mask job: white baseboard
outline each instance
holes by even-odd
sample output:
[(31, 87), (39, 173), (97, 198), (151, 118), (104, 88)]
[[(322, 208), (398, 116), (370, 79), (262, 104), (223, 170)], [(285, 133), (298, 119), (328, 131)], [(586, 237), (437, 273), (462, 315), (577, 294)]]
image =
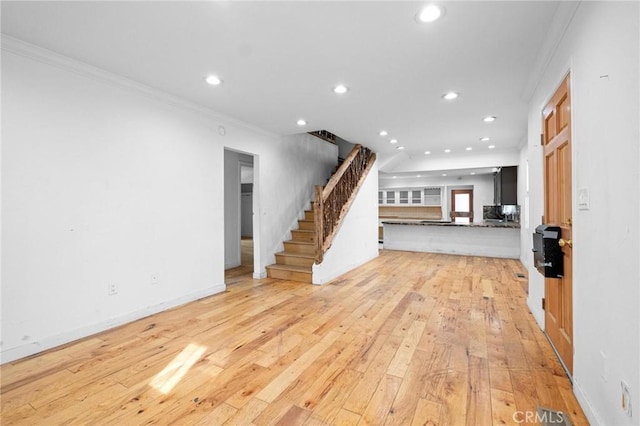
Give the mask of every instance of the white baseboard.
[(577, 399), (579, 404), (588, 420), (591, 425), (595, 426), (604, 424), (598, 413), (594, 410), (582, 388), (580, 385), (579, 380), (574, 377), (573, 388), (573, 392)]
[(225, 291), (226, 286), (221, 284), (168, 301), (113, 318), (66, 332), (53, 336), (49, 336), (42, 339), (12, 348), (7, 349), (0, 352), (0, 364), (2, 364), (39, 353), (76, 340), (87, 337), (112, 328), (173, 308), (180, 305), (184, 304)]

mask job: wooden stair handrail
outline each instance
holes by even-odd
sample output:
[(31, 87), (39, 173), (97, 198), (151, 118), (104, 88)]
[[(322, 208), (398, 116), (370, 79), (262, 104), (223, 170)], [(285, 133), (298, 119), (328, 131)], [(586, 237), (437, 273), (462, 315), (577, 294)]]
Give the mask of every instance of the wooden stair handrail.
[(316, 186), (315, 191), (314, 211), (316, 264), (320, 264), (325, 253), (331, 245), (333, 239), (373, 164), (375, 163), (376, 155), (368, 149), (358, 144), (352, 150), (344, 161), (325, 186)]
[(344, 174), (359, 153), (362, 146), (358, 144), (354, 146), (354, 147), (337, 170), (331, 177), (327, 183), (323, 188), (323, 197), (326, 198), (331, 192), (342, 178)]

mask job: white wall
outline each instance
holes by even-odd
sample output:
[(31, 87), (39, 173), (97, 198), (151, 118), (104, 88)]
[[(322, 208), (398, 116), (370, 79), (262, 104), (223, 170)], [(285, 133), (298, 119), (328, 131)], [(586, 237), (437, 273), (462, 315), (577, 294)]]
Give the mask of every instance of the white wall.
[(476, 226), (460, 226), (424, 225), (384, 224), (384, 248), (390, 250), (436, 253), (459, 255), (489, 257), (518, 259), (520, 255), (520, 234), (518, 228), (511, 228)]
[[(520, 162), (518, 168), (518, 203), (521, 207), (520, 222), (521, 227), (520, 248), (520, 260), (529, 271), (536, 271), (533, 267), (532, 235), (535, 231), (535, 227), (541, 223), (541, 219), (539, 216), (531, 217), (531, 211), (529, 207), (531, 195), (530, 194), (531, 188), (527, 186), (527, 180), (528, 168), (531, 167), (528, 163), (528, 159), (529, 149), (527, 143), (521, 148), (520, 155)], [(528, 302), (541, 304), (541, 300), (544, 296), (544, 287), (539, 285), (541, 277), (537, 277), (537, 273), (529, 277), (529, 293)], [(539, 307), (530, 306), (531, 310), (539, 324), (544, 328), (544, 311)], [(538, 285), (534, 286), (530, 283), (534, 281), (538, 282)], [(542, 167), (540, 162), (536, 167)], [(537, 187), (535, 191), (540, 191)]]
[(323, 284), (361, 265), (378, 256), (378, 200), (377, 196), (378, 184), (378, 170), (376, 162), (370, 170), (334, 239), (330, 248), (325, 255), (323, 261), (320, 265), (313, 264), (313, 284)]
[[(623, 425), (638, 424), (640, 405), (640, 248), (639, 210), (640, 172), (639, 38), (639, 4), (635, 2), (582, 2), (549, 63), (530, 103), (528, 144), (526, 159), (530, 166), (530, 210), (531, 228), (536, 226), (543, 211), (543, 185), (540, 141), (542, 108), (567, 72), (571, 69), (573, 157), (573, 202), (574, 278), (573, 282), (574, 330), (574, 390), (591, 423)], [(540, 308), (540, 299), (544, 293), (542, 276), (528, 262), (530, 278), (529, 305), (539, 322), (543, 314)], [(633, 418), (627, 417), (621, 408), (621, 379), (631, 386)], [(576, 202), (578, 188), (588, 188), (590, 195), (590, 210), (578, 210)], [(527, 239), (532, 229), (523, 229)]]
[[(313, 192), (312, 184), (321, 183), (335, 165), (337, 147), (307, 135), (281, 137), (251, 127), (126, 80), (17, 41), (3, 38), (2, 65), (2, 347), (2, 363), (25, 356), (166, 308), (224, 290), (224, 215), (223, 211), (224, 147), (255, 154), (255, 191), (259, 191), (258, 219), (260, 233), (257, 274), (262, 272)], [(107, 296), (107, 287), (115, 282), (119, 294)], [(160, 282), (151, 285), (151, 274), (157, 274)], [(225, 137), (218, 132), (220, 124), (226, 127)]]
[[(267, 257), (262, 269), (264, 272), (264, 266), (275, 263), (275, 253), (284, 250), (283, 240), (291, 239), (290, 231), (297, 228), (297, 219), (304, 217), (304, 209), (309, 208), (314, 192), (314, 185), (325, 185), (337, 163), (338, 147), (307, 134), (282, 137), (280, 145), (271, 147), (253, 147), (260, 150), (260, 164), (278, 165), (265, 171), (261, 169), (258, 180), (254, 184), (254, 194), (258, 191), (261, 205), (260, 211), (261, 219), (271, 218), (267, 225), (261, 223), (260, 234), (268, 239), (262, 249)], [(270, 188), (268, 192), (260, 190), (264, 186)], [(256, 230), (254, 220), (254, 240)]]

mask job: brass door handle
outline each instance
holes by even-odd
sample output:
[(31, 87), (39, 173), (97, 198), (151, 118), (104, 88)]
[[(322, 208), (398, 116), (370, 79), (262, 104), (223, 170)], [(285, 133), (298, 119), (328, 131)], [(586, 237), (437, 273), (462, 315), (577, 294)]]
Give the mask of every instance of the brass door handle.
[(565, 240), (561, 238), (560, 238), (558, 242), (558, 243), (560, 247), (564, 247), (566, 245), (571, 248), (572, 248), (572, 240)]

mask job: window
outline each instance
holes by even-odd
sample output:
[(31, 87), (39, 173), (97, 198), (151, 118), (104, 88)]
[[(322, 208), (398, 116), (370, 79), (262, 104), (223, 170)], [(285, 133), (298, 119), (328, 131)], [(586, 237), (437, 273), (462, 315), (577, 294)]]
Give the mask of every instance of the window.
[(409, 202), (409, 191), (405, 191), (407, 190), (403, 191), (399, 191), (399, 204), (408, 204)]

